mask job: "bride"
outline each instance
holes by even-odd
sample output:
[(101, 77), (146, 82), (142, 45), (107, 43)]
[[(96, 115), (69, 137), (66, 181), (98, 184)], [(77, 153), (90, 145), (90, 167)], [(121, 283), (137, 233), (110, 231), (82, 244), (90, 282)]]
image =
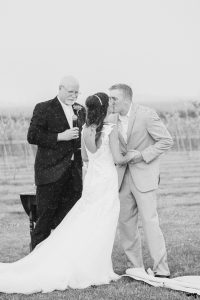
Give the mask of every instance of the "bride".
[(107, 95), (103, 93), (98, 93), (87, 98), (86, 103), (87, 114), (86, 123), (82, 132), (82, 157), (83, 161), (89, 160), (87, 173), (85, 177), (82, 196), (79, 200), (59, 225), (46, 240), (42, 242), (29, 254), (25, 257), (13, 263), (0, 263), (0, 292), (9, 293), (20, 293), (27, 294), (39, 292), (43, 293), (70, 288), (82, 289), (92, 285), (106, 284), (113, 280), (118, 279), (118, 275), (114, 273), (112, 265), (111, 256), (119, 214), (118, 183), (117, 172), (115, 168), (115, 163), (120, 164), (125, 164), (133, 158), (135, 152), (129, 152), (126, 156), (122, 156), (119, 151), (117, 130), (116, 125), (108, 122), (109, 108), (109, 99)]

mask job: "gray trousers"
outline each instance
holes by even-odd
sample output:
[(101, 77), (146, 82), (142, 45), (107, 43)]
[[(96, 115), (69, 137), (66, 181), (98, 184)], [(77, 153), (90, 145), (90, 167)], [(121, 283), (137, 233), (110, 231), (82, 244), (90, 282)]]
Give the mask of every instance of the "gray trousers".
[(138, 226), (138, 213), (140, 214), (142, 222), (145, 238), (152, 258), (154, 263), (153, 268), (154, 272), (161, 275), (169, 275), (170, 273), (167, 262), (167, 255), (164, 237), (160, 228), (157, 210), (156, 191), (151, 191), (143, 193), (137, 189), (134, 183), (129, 169), (127, 167), (120, 190), (120, 210), (119, 225), (121, 245), (127, 257), (129, 268), (136, 267), (144, 267), (143, 263), (141, 241)]

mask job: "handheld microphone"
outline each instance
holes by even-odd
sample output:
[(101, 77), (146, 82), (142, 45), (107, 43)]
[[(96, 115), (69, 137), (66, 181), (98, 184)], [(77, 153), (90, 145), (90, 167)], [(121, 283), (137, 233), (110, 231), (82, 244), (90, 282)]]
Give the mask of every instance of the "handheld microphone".
[(78, 117), (75, 115), (72, 116), (72, 121), (73, 125), (71, 126), (75, 127), (78, 127)]
[[(74, 128), (74, 127), (78, 127), (78, 117), (75, 115), (72, 116), (72, 126)], [(76, 147), (78, 147), (78, 145), (76, 139), (73, 141), (73, 143), (76, 149), (76, 151), (75, 151), (76, 152), (77, 150), (80, 150), (81, 148), (76, 148)], [(74, 158), (74, 155), (76, 155), (76, 153), (74, 153), (73, 158)], [(80, 135), (80, 132), (79, 132)]]

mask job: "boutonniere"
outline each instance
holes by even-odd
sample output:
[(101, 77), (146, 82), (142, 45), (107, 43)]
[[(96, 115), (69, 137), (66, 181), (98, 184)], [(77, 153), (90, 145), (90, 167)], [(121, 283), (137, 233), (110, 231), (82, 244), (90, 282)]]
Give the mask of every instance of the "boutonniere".
[(73, 107), (74, 112), (75, 110), (75, 115), (73, 115), (72, 119), (73, 117), (73, 127), (78, 127), (78, 118), (80, 118), (79, 113), (79, 112), (82, 108), (82, 106), (78, 104), (74, 104)]
[(79, 112), (82, 108), (82, 106), (77, 104), (75, 104), (74, 103), (73, 108), (77, 113), (78, 116)]

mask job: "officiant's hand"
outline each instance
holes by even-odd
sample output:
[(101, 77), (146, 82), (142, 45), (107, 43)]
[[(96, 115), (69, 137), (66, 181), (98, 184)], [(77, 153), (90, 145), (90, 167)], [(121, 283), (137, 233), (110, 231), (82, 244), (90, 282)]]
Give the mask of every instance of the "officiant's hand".
[(79, 128), (77, 127), (73, 127), (73, 128), (65, 130), (64, 132), (58, 133), (58, 135), (57, 140), (60, 141), (67, 141), (71, 140), (76, 139), (79, 137)]

